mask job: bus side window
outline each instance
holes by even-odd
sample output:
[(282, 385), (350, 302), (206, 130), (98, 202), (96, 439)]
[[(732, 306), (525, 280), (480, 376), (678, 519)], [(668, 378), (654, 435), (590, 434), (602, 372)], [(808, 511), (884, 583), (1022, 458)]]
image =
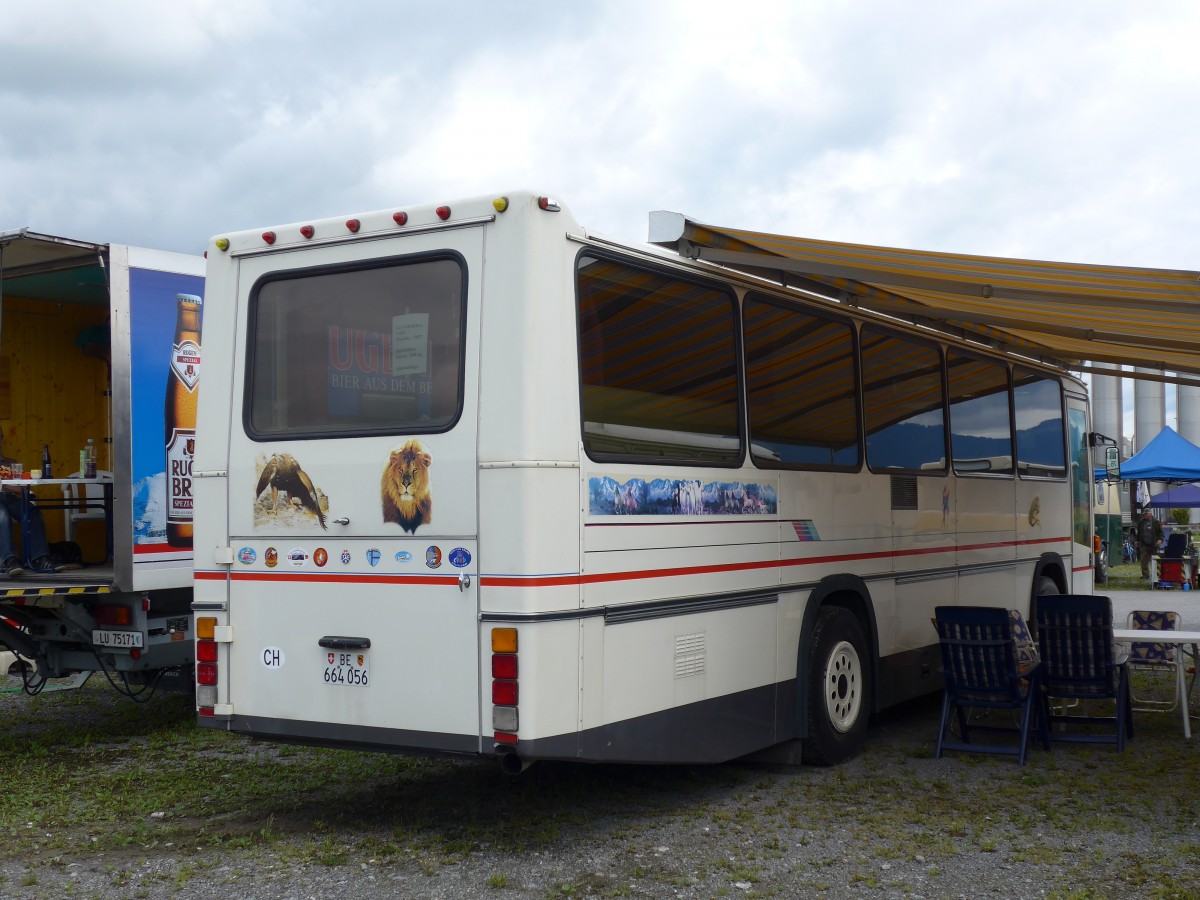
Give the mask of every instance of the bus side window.
[(866, 324), (861, 336), (864, 405), (868, 465), (872, 470), (897, 469), (917, 471), (923, 474), (940, 474), (946, 471), (946, 439), (941, 354), (936, 346)]
[(1063, 477), (1066, 473), (1065, 429), (1061, 385), (1057, 380), (1023, 369), (1015, 369), (1013, 392), (1018, 470), (1021, 475), (1031, 477)]
[(861, 459), (854, 335), (849, 323), (758, 295), (747, 296), (743, 318), (752, 459), (761, 467), (836, 468), (858, 470)]
[(986, 473), (1012, 475), (1013, 459), (1008, 369), (1003, 363), (950, 349), (947, 353), (952, 462), (956, 473)]

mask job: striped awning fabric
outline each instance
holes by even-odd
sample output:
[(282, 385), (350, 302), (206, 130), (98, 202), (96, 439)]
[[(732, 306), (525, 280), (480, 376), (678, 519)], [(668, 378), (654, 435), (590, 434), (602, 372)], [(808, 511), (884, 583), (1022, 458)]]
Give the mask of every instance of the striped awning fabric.
[(843, 243), (704, 225), (676, 213), (651, 212), (650, 242), (671, 248), (689, 258), (706, 261), (934, 328), (950, 330), (991, 346), (1085, 372), (1095, 363), (1132, 365), (1153, 371), (1125, 375), (1200, 384), (1200, 272), (989, 257)]

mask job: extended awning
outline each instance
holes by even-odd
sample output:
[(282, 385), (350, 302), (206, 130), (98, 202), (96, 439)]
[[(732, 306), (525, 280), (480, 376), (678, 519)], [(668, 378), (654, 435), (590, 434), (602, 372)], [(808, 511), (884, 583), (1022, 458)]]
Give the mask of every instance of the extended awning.
[(1200, 272), (1052, 262), (921, 251), (834, 242), (703, 225), (675, 212), (651, 212), (649, 240), (691, 259), (705, 261), (848, 304), (962, 336), (1007, 351), (1074, 370), (1113, 376), (1111, 369), (1092, 367), (1092, 363), (1138, 366), (1151, 372), (1123, 371), (1122, 376), (1200, 386)]

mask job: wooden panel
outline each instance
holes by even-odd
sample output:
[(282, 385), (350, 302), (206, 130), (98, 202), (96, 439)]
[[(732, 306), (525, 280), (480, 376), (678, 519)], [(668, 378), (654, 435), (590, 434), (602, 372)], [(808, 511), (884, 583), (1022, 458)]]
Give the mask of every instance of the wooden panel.
[[(89, 437), (95, 439), (98, 450), (98, 468), (111, 470), (111, 433), (108, 408), (109, 374), (108, 359), (85, 354), (75, 342), (81, 331), (105, 323), (106, 308), (5, 297), (0, 335), (0, 422), (4, 429), (3, 453), (28, 467), (40, 465), (43, 444), (49, 445), (55, 477), (61, 477), (78, 470), (79, 452)], [(63, 538), (62, 515), (51, 512), (45, 516), (48, 541)], [(98, 547), (91, 546), (98, 536), (85, 532), (80, 536), (87, 559), (103, 554), (103, 534), (100, 530)]]

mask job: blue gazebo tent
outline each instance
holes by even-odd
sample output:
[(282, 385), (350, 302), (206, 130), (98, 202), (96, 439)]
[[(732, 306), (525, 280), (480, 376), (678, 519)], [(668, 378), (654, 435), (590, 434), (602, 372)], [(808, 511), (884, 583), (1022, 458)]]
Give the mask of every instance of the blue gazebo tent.
[[(1121, 465), (1121, 479), (1180, 483), (1200, 481), (1200, 447), (1184, 439), (1168, 425), (1140, 451)], [(1175, 506), (1183, 504), (1162, 504), (1166, 506)]]
[(1157, 508), (1200, 508), (1200, 486), (1193, 484), (1181, 484), (1157, 494), (1151, 495), (1149, 506)]

